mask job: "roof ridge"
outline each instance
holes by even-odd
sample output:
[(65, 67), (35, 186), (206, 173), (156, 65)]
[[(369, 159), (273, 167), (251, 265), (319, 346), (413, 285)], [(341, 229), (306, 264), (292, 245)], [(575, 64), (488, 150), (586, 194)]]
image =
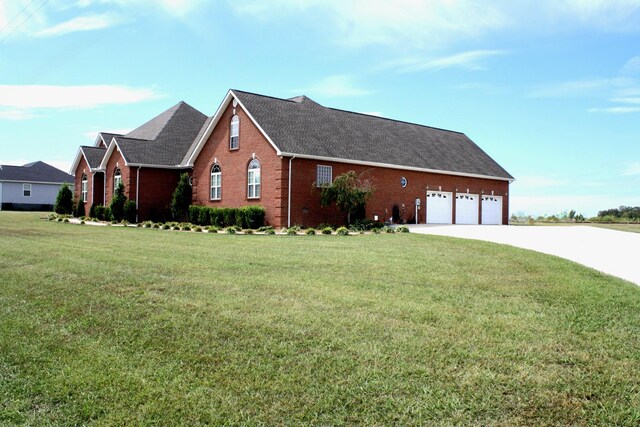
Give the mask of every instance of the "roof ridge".
[[(246, 94), (268, 98), (277, 100), (282, 101), (294, 103), (299, 103), (291, 99), (281, 98), (273, 96), (260, 94), (258, 93), (234, 89), (229, 89), (233, 92), (238, 92)], [(294, 98), (305, 96), (308, 99), (312, 99), (304, 95), (299, 95), (295, 97)]]

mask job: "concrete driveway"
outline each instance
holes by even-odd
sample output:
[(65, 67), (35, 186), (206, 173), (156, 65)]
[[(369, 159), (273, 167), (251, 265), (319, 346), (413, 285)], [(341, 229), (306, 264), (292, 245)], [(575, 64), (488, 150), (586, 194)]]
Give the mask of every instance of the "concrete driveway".
[(511, 226), (469, 225), (410, 225), (411, 232), (416, 233), (446, 236), (487, 241), (510, 245), (558, 256), (624, 279), (640, 285), (640, 233), (625, 232), (588, 226)]

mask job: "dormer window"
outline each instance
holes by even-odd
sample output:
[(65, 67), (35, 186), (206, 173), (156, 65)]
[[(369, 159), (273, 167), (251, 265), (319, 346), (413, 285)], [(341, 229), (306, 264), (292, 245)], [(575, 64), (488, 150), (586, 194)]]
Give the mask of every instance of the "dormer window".
[(234, 150), (239, 148), (239, 124), (240, 120), (238, 116), (234, 115), (231, 120), (230, 129), (230, 150)]

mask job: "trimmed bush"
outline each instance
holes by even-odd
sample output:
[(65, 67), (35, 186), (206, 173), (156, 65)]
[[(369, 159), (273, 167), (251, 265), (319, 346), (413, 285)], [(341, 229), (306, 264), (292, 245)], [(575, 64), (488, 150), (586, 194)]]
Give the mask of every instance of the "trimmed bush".
[(265, 213), (265, 209), (260, 206), (248, 206), (240, 208), (217, 208), (191, 205), (188, 209), (188, 216), (191, 223), (203, 226), (215, 226), (222, 227), (237, 226), (241, 228), (256, 229), (264, 225)]
[(396, 228), (396, 232), (403, 233), (409, 233), (410, 231), (408, 227), (404, 226), (400, 226)]
[(209, 233), (218, 233), (219, 229), (219, 227), (215, 226), (210, 226), (206, 228)]
[(309, 228), (305, 230), (305, 234), (308, 235), (314, 235), (316, 234), (316, 230), (313, 228)]
[(395, 230), (392, 228), (391, 227), (387, 227), (385, 226), (382, 230), (387, 233), (395, 233)]
[(196, 232), (202, 232), (202, 228), (199, 226), (195, 226), (197, 227), (194, 227), (193, 231)]
[(229, 227), (227, 228), (226, 229), (226, 233), (229, 234), (236, 234), (236, 229), (233, 227)]
[(189, 176), (187, 173), (183, 173), (180, 178), (176, 188), (172, 196), (171, 205), (171, 212), (174, 220), (183, 221), (187, 219), (189, 215), (189, 208), (192, 198), (192, 189), (189, 180)]
[(330, 227), (324, 227), (323, 229), (322, 227), (321, 233), (324, 235), (331, 235), (333, 231), (334, 230)]
[(160, 227), (164, 230), (168, 230), (171, 229), (171, 225), (170, 225), (166, 223)]
[(250, 235), (255, 233), (254, 232), (252, 229), (247, 229), (244, 232), (244, 234)]
[(131, 200), (127, 200), (124, 205), (123, 210), (124, 219), (131, 223), (135, 223), (137, 218), (137, 209), (135, 201)]
[(349, 230), (345, 227), (340, 227), (336, 230), (336, 234), (341, 236), (345, 236), (349, 235)]
[(127, 199), (124, 193), (125, 191), (124, 186), (121, 182), (116, 189), (114, 196), (110, 204), (110, 208), (112, 219), (118, 222), (124, 219), (124, 206), (127, 200)]
[(56, 200), (54, 206), (54, 211), (59, 214), (72, 214), (73, 206), (73, 194), (68, 184), (65, 183), (60, 189), (57, 195)]
[(85, 206), (84, 202), (80, 199), (79, 199), (76, 204), (74, 212), (74, 216), (78, 218), (80, 217), (84, 217), (85, 215)]
[(275, 235), (276, 233), (274, 229), (272, 228), (265, 230), (265, 234), (270, 235)]
[(286, 234), (289, 235), (297, 235), (298, 229), (298, 227), (289, 227), (291, 228), (286, 229)]

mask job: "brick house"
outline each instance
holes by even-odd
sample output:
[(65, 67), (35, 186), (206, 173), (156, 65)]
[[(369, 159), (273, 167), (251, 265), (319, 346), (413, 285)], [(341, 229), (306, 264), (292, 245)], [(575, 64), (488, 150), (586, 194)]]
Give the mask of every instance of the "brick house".
[(508, 224), (508, 185), (514, 178), (462, 133), (325, 107), (304, 96), (282, 99), (230, 89), (213, 117), (208, 117), (183, 102), (178, 104), (126, 135), (100, 133), (93, 147), (80, 147), (72, 169), (76, 179), (76, 196), (89, 204), (109, 204), (118, 181), (124, 183), (128, 198), (136, 201), (141, 219), (152, 217), (167, 207), (181, 173), (188, 172), (192, 179), (193, 205), (236, 207), (254, 204), (266, 207), (266, 222), (277, 227), (297, 224), (311, 226), (321, 223), (343, 223), (345, 216), (333, 207), (321, 207), (319, 185), (331, 182), (336, 176), (352, 170), (373, 185), (375, 191), (366, 208), (366, 217), (371, 219), (429, 223), (481, 224)]

